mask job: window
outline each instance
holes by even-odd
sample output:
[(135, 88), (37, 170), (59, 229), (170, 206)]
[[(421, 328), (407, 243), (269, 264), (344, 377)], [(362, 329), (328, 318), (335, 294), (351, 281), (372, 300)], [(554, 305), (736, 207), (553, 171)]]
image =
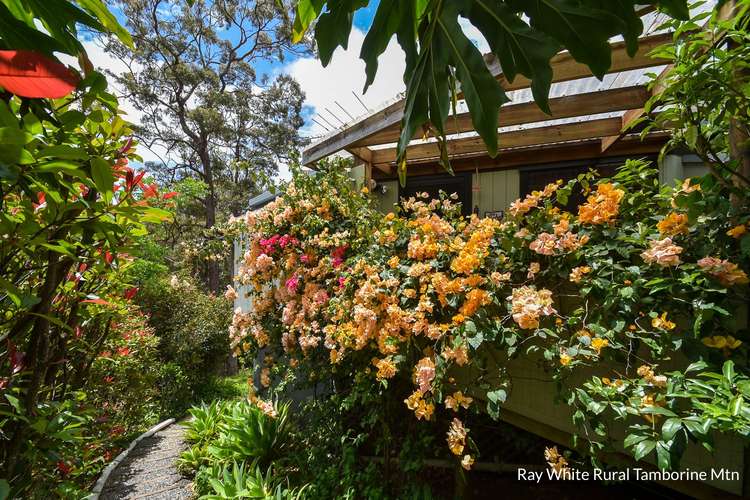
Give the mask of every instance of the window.
[(418, 193), (427, 192), (430, 198), (439, 199), (439, 192), (442, 191), (449, 195), (455, 193), (458, 195), (458, 200), (462, 205), (462, 213), (465, 215), (470, 215), (472, 210), (472, 195), (471, 184), (472, 174), (469, 172), (457, 173), (453, 176), (446, 174), (442, 175), (409, 177), (405, 187), (399, 187), (399, 199), (412, 197)]
[[(520, 170), (520, 193), (522, 198), (533, 191), (541, 191), (548, 184), (560, 179), (565, 183), (581, 174), (593, 169), (597, 171), (603, 177), (612, 177), (616, 172), (617, 168), (626, 161), (622, 158), (609, 158), (604, 160), (583, 161), (555, 166), (549, 166)], [(575, 190), (571, 195), (567, 204), (564, 208), (569, 211), (575, 211), (578, 206), (585, 202), (585, 198), (581, 190)]]

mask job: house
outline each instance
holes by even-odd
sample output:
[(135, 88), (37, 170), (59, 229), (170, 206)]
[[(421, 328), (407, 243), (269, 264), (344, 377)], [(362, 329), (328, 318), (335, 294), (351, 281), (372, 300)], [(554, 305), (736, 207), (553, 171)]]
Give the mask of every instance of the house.
[[(406, 100), (401, 98), (338, 129), (304, 149), (302, 159), (304, 165), (314, 169), (316, 162), (328, 156), (348, 152), (359, 164), (351, 170), (356, 181), (369, 186), (382, 211), (390, 211), (400, 198), (424, 191), (434, 195), (440, 190), (457, 194), (466, 214), (473, 212), (481, 216), (501, 217), (512, 201), (557, 179), (568, 180), (593, 167), (606, 177), (628, 158), (646, 158), (656, 161), (669, 136), (666, 131), (652, 131), (642, 136), (636, 122), (644, 115), (644, 106), (653, 94), (649, 73), (662, 75), (668, 61), (649, 57), (653, 49), (672, 40), (672, 34), (652, 29), (659, 24), (655, 14), (648, 14), (643, 23), (650, 27), (633, 57), (628, 56), (624, 41), (612, 40), (612, 66), (603, 80), (593, 78), (587, 67), (578, 63), (566, 52), (559, 53), (552, 59), (553, 81), (550, 97), (551, 116), (542, 112), (532, 100), (528, 80), (520, 75), (508, 82), (493, 55), (485, 56), (488, 66), (512, 99), (501, 108), (498, 125), (499, 154), (495, 158), (489, 157), (482, 140), (474, 131), (470, 116), (464, 107), (446, 123), (449, 156), (456, 175), (449, 175), (438, 162), (439, 154), (435, 139), (413, 138), (407, 149), (407, 179), (405, 187), (399, 185), (396, 167), (396, 146)], [(512, 424), (564, 445), (569, 445), (576, 430), (571, 423), (571, 409), (555, 402), (555, 383), (543, 377), (534, 361), (523, 357), (509, 367), (518, 383), (501, 410), (501, 418)], [(696, 446), (690, 446), (683, 458), (682, 469), (699, 470), (746, 469), (746, 451), (742, 443), (717, 435), (717, 451), (711, 456)], [(743, 494), (743, 482), (712, 478), (701, 482), (665, 481), (666, 486), (700, 497), (723, 497)], [(707, 169), (697, 157), (677, 151), (659, 161), (659, 179), (664, 183), (707, 173)], [(619, 463), (631, 463), (625, 455), (616, 453)]]
[[(649, 57), (651, 50), (673, 39), (671, 33), (658, 32), (659, 15), (651, 13), (644, 16), (644, 25), (648, 28), (637, 53), (629, 58), (623, 41), (612, 42), (612, 67), (602, 81), (592, 76), (587, 67), (577, 62), (565, 51), (552, 59), (553, 79), (550, 96), (551, 115), (544, 114), (532, 100), (528, 79), (518, 75), (512, 82), (505, 80), (498, 62), (492, 54), (484, 56), (489, 68), (506, 90), (511, 101), (501, 108), (498, 126), (499, 153), (494, 159), (487, 154), (483, 141), (474, 131), (470, 116), (464, 106), (446, 122), (449, 156), (455, 175), (448, 174), (438, 162), (438, 150), (435, 139), (414, 139), (407, 148), (408, 167), (406, 186), (399, 185), (395, 162), (396, 148), (405, 101), (401, 98), (338, 129), (305, 148), (302, 157), (303, 164), (314, 169), (317, 161), (330, 155), (348, 152), (360, 163), (351, 173), (358, 181), (372, 186), (382, 211), (389, 211), (400, 198), (424, 191), (434, 195), (440, 190), (458, 194), (465, 213), (500, 217), (512, 201), (557, 179), (567, 180), (593, 167), (607, 176), (627, 158), (646, 158), (655, 160), (668, 138), (667, 132), (656, 131), (640, 138), (639, 129), (622, 130), (643, 116), (643, 106), (652, 94), (649, 74), (664, 72), (666, 61)], [(660, 165), (662, 182), (707, 172), (696, 157), (672, 153)]]

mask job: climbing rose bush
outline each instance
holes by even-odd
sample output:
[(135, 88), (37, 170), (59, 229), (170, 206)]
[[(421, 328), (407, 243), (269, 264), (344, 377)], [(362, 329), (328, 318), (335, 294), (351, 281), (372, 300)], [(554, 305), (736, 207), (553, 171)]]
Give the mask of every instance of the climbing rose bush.
[[(339, 171), (323, 171), (309, 177), (299, 172), (273, 203), (233, 223), (243, 228), (247, 245), (236, 280), (253, 300), (251, 310), (236, 309), (230, 333), (234, 353), (251, 363), (264, 348), (263, 386), (293, 375), (301, 386), (336, 379), (336, 390), (377, 387), (389, 398), (402, 402), (418, 420), (445, 419), (448, 448), (463, 468), (470, 468), (478, 452), (460, 415), (482, 410), (497, 418), (513, 382), (504, 367), (517, 356), (540, 360), (561, 384), (563, 397), (574, 410), (574, 420), (591, 440), (592, 452), (605, 445), (607, 414), (623, 420), (628, 432), (624, 444), (639, 459), (656, 450), (659, 467), (675, 467), (688, 439), (709, 443), (712, 429), (748, 435), (750, 383), (747, 377), (746, 310), (750, 237), (745, 232), (750, 217), (746, 204), (731, 204), (713, 178), (691, 179), (673, 188), (659, 184), (657, 171), (643, 161), (628, 161), (611, 180), (585, 174), (565, 184), (560, 180), (511, 204), (506, 220), (464, 218), (451, 196), (431, 200), (425, 194), (402, 201), (400, 209), (382, 216), (372, 208), (366, 189), (358, 193)], [(574, 190), (583, 190), (585, 202), (569, 211), (567, 202)], [(574, 386), (567, 377), (579, 369), (588, 381)], [(226, 296), (233, 300), (239, 293), (230, 286)]]

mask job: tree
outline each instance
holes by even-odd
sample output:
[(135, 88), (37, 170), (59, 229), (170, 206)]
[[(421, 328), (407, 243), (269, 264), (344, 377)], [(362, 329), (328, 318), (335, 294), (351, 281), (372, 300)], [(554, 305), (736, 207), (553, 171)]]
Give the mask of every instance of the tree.
[[(384, 52), (394, 34), (406, 55), (405, 83), (407, 87), (402, 129), (398, 147), (399, 176), (404, 183), (406, 170), (406, 147), (420, 126), (438, 139), (444, 167), (450, 171), (444, 127), (454, 98), (461, 92), (471, 114), (474, 127), (484, 141), (491, 156), (497, 155), (497, 123), (501, 105), (509, 100), (502, 88), (484, 63), (482, 55), (461, 29), (458, 16), (466, 19), (480, 31), (497, 57), (507, 80), (512, 81), (520, 74), (530, 79), (534, 99), (542, 110), (548, 111), (548, 96), (553, 76), (550, 60), (559, 50), (568, 50), (574, 59), (590, 68), (594, 75), (601, 79), (611, 65), (610, 37), (623, 35), (630, 55), (635, 53), (643, 26), (640, 15), (646, 9), (657, 7), (673, 17), (684, 20), (690, 17), (687, 0), (438, 0), (381, 0), (362, 47), (361, 57), (366, 63), (367, 80), (365, 91), (377, 72), (378, 56)], [(355, 12), (369, 4), (363, 0), (299, 0), (294, 25), (295, 39), (301, 39), (309, 27), (315, 23), (315, 36), (322, 64), (327, 65), (338, 45), (346, 48)]]
[[(290, 7), (279, 1), (216, 0), (187, 2), (176, 0), (126, 0), (119, 2), (137, 49), (131, 53), (113, 39), (106, 48), (126, 63), (130, 71), (114, 77), (143, 116), (138, 133), (149, 146), (158, 146), (166, 151), (161, 165), (150, 165), (158, 175), (176, 181), (192, 177), (206, 187), (195, 199), (202, 209), (208, 238), (219, 217), (229, 214), (228, 206), (220, 206), (233, 191), (244, 199), (256, 189), (262, 179), (275, 172), (279, 162), (288, 161), (290, 152), (303, 143), (297, 132), (303, 123), (300, 114), (304, 97), (298, 84), (288, 76), (279, 76), (272, 80), (257, 75), (255, 66), (262, 61), (283, 60), (285, 52), (303, 50), (293, 47), (288, 11)], [(217, 260), (207, 260), (207, 283), (210, 290), (218, 292), (220, 275)]]
[[(118, 273), (129, 264), (124, 254), (132, 249), (134, 237), (145, 233), (144, 222), (163, 222), (170, 214), (152, 205), (156, 186), (146, 186), (142, 176), (127, 166), (136, 153), (129, 124), (122, 119), (116, 97), (107, 91), (107, 79), (93, 70), (77, 33), (81, 25), (93, 32), (117, 35), (123, 44), (130, 44), (130, 37), (101, 0), (57, 1), (52, 9), (48, 2), (11, 0), (0, 3), (0, 243), (0, 390), (3, 396), (0, 405), (0, 476), (11, 481), (0, 480), (0, 497), (22, 498), (35, 483), (50, 489), (36, 467), (51, 461), (62, 448), (80, 440), (81, 419), (68, 410), (81, 404), (69, 395), (89, 381), (91, 364), (137, 290), (129, 288)], [(78, 58), (82, 72), (66, 68), (56, 57), (59, 52)]]

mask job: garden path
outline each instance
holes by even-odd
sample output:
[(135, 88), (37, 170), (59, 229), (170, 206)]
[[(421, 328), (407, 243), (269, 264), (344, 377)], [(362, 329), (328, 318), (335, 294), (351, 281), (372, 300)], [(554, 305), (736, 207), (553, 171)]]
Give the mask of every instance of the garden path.
[(180, 424), (173, 424), (151, 436), (141, 440), (111, 475), (100, 497), (101, 500), (141, 499), (158, 500), (186, 500), (194, 497), (191, 487), (191, 481), (180, 475), (176, 468), (175, 463), (179, 455), (186, 447), (183, 438), (184, 430)]

